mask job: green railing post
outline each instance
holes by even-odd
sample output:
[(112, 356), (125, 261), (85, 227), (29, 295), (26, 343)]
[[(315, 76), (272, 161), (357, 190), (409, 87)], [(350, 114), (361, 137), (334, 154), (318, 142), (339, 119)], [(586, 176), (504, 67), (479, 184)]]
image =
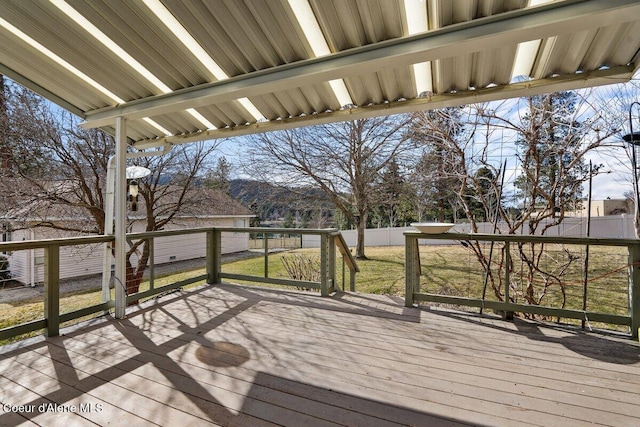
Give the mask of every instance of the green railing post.
[(221, 231), (214, 229), (207, 231), (206, 266), (207, 264), (207, 283), (210, 285), (220, 283), (221, 263)]
[(264, 277), (266, 278), (270, 277), (268, 275), (268, 256), (269, 252), (268, 235), (267, 233), (263, 233), (263, 237), (264, 255)]
[(346, 269), (346, 262), (343, 256), (342, 259), (342, 291), (346, 290), (345, 289), (345, 285)]
[[(505, 252), (504, 259), (504, 266), (505, 270), (504, 277), (505, 283), (504, 296), (504, 300), (505, 304), (510, 304), (510, 266), (511, 262), (510, 249), (510, 242), (505, 240), (504, 244), (505, 244), (504, 248)], [(514, 316), (514, 312), (512, 311), (504, 310), (502, 313), (503, 320), (513, 320)]]
[(507, 304), (510, 302), (510, 271), (509, 266), (510, 268), (510, 243), (506, 240), (504, 248), (505, 252), (504, 261), (505, 265), (504, 266), (505, 270), (504, 277), (505, 282), (504, 295), (504, 300)]
[(320, 237), (321, 262), (320, 269), (320, 276), (321, 296), (329, 296), (328, 271), (328, 255), (329, 251), (328, 248), (328, 244), (329, 240), (327, 234), (323, 233)]
[(405, 307), (412, 307), (414, 303), (414, 293), (419, 293), (420, 281), (419, 252), (418, 243), (418, 239), (413, 236), (407, 235), (405, 237)]
[(328, 292), (335, 292), (336, 272), (336, 248), (335, 237), (332, 233), (328, 237)]
[(155, 285), (154, 280), (155, 282), (155, 267), (154, 240), (155, 239), (152, 238), (148, 239), (149, 251), (149, 285), (150, 289), (154, 289)]
[(636, 244), (628, 246), (629, 254), (629, 314), (631, 318), (631, 333), (632, 337), (637, 339), (639, 335), (640, 321), (640, 244)]
[(45, 335), (49, 337), (58, 336), (59, 332), (60, 315), (59, 310), (59, 269), (60, 265), (59, 254), (59, 246), (55, 245), (49, 245), (44, 248), (44, 254), (45, 258), (44, 267), (45, 292), (44, 311), (44, 316), (46, 320), (46, 324)]

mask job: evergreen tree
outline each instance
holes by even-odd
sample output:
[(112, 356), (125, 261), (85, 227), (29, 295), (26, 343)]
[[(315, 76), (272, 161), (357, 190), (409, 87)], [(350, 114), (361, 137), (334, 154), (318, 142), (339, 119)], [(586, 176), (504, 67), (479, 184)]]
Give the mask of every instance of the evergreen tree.
[(285, 214), (284, 218), (283, 225), (284, 228), (295, 228), (295, 221), (293, 213), (289, 210)]
[(224, 156), (223, 156), (218, 159), (215, 169), (210, 169), (207, 173), (205, 180), (205, 186), (212, 189), (220, 190), (226, 194), (230, 194), (230, 174), (231, 166)]
[(301, 220), (299, 227), (302, 228), (309, 228), (310, 226), (311, 213), (309, 210), (305, 210), (302, 215)]
[(474, 219), (478, 222), (492, 221), (495, 218), (497, 210), (497, 186), (496, 177), (492, 170), (482, 165), (476, 172), (469, 186), (468, 195), (467, 194), (469, 208)]
[[(457, 216), (457, 206), (458, 192), (465, 177), (464, 171), (460, 170), (464, 154), (457, 140), (466, 138), (464, 122), (461, 118), (460, 108), (446, 108), (444, 109), (417, 113), (412, 132), (414, 141), (422, 147), (423, 151), (421, 156), (415, 166), (413, 177), (414, 191), (425, 216), (429, 219), (434, 219), (440, 221), (448, 221), (455, 220)], [(417, 217), (422, 217), (422, 211)]]
[(517, 144), (524, 173), (518, 177), (515, 183), (521, 198), (526, 200), (527, 204), (548, 212), (549, 217), (563, 216), (565, 211), (576, 209), (582, 198), (582, 184), (588, 175), (588, 166), (582, 155), (582, 139), (587, 129), (576, 117), (576, 105), (579, 97), (573, 92), (563, 92), (528, 98), (528, 109), (522, 121), (525, 132), (520, 132)]
[(397, 225), (401, 204), (406, 193), (406, 185), (405, 180), (401, 173), (399, 164), (394, 158), (381, 174), (379, 185), (376, 193), (377, 195), (378, 215), (382, 222), (382, 225), (393, 227)]

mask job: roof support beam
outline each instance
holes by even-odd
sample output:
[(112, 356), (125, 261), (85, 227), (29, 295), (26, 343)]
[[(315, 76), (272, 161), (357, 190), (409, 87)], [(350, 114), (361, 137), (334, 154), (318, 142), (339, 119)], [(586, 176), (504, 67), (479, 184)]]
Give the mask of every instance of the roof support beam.
[(581, 29), (594, 28), (631, 20), (640, 14), (640, 3), (635, 0), (592, 0), (584, 1), (552, 3), (534, 8), (524, 9), (446, 27), (439, 30), (400, 39), (396, 39), (339, 52), (329, 56), (290, 64), (191, 88), (130, 102), (117, 106), (86, 113), (86, 127), (99, 127), (111, 124), (117, 116), (133, 120), (244, 98), (317, 83), (393, 67), (399, 63), (417, 63), (482, 51), (490, 47), (497, 47), (571, 32), (577, 28)]
[(171, 144), (180, 144), (220, 138), (227, 138), (271, 131), (290, 129), (298, 127), (324, 124), (341, 121), (420, 111), (520, 97), (537, 95), (551, 92), (582, 89), (592, 87), (626, 82), (632, 77), (635, 68), (631, 66), (623, 66), (605, 70), (518, 83), (470, 91), (464, 91), (378, 105), (348, 109), (333, 112), (317, 114), (229, 128), (224, 128), (187, 135), (179, 135), (163, 138), (139, 141), (132, 145), (138, 149), (143, 149)]
[(1, 74), (9, 78), (23, 86), (26, 87), (45, 98), (55, 103), (61, 107), (84, 119), (85, 115), (81, 109), (61, 98), (38, 84), (0, 63), (0, 74)]

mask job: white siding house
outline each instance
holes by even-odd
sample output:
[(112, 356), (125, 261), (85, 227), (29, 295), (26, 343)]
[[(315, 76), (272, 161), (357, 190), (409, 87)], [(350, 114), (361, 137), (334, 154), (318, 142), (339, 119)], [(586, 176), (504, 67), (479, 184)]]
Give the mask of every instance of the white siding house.
[[(254, 215), (236, 201), (221, 193), (216, 195), (215, 202), (199, 208), (197, 214), (186, 214), (174, 219), (164, 227), (164, 230), (171, 230), (217, 226), (222, 227), (248, 227)], [(104, 245), (100, 244), (60, 247), (60, 279), (67, 279), (102, 273)], [(206, 256), (206, 233), (200, 233), (180, 236), (170, 236), (154, 239), (154, 265), (200, 258)], [(7, 254), (12, 278), (26, 285), (34, 285), (43, 282), (44, 254), (42, 249), (16, 251)], [(71, 237), (79, 234), (42, 226), (42, 218), (19, 218), (3, 219), (8, 229), (13, 230), (4, 237), (8, 240), (16, 241)], [(222, 254), (245, 251), (249, 249), (249, 233), (222, 233)], [(131, 232), (140, 232), (145, 231), (142, 214), (132, 218)], [(65, 222), (63, 218), (56, 219), (56, 223)]]

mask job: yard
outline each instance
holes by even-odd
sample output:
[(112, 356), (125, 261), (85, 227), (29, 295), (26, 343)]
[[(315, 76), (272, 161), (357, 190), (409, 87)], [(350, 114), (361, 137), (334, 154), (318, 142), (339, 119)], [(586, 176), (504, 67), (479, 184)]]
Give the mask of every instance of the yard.
[[(422, 289), (430, 293), (477, 298), (483, 296), (484, 276), (474, 254), (465, 245), (446, 245), (421, 246)], [(592, 247), (589, 262), (589, 275), (588, 302), (590, 310), (620, 314), (627, 314), (628, 295), (627, 255), (626, 248)], [(404, 295), (404, 247), (369, 247), (366, 252), (369, 259), (357, 261), (361, 272), (356, 275), (356, 291), (361, 293), (381, 294), (399, 296)], [(584, 277), (584, 247), (569, 248), (565, 245), (555, 245), (545, 248), (540, 265), (547, 271), (557, 272), (559, 268), (565, 268), (562, 277), (566, 298), (565, 308), (581, 309)], [(43, 318), (43, 295), (27, 300), (0, 302), (0, 328)], [(60, 312), (64, 313), (92, 305), (100, 302), (99, 280), (94, 288), (61, 294)], [(303, 257), (319, 260), (319, 249), (294, 249), (270, 254), (267, 267), (269, 277), (288, 277), (282, 258)], [(263, 276), (265, 267), (264, 257), (260, 256), (223, 263), (222, 272), (228, 273)], [(521, 278), (525, 268), (517, 262), (516, 251), (512, 249), (513, 262), (511, 280), (512, 294), (521, 298), (526, 289)], [(204, 267), (156, 278), (155, 287), (203, 274)], [(542, 300), (542, 305), (559, 306), (562, 295), (558, 286), (550, 286)], [(500, 264), (500, 247), (494, 249), (492, 269), (497, 270)], [(338, 288), (342, 286), (341, 262), (337, 262), (336, 279)], [(533, 280), (537, 292), (541, 292), (543, 279), (539, 273)], [(489, 285), (486, 294), (487, 299), (496, 299)], [(149, 289), (149, 283), (144, 281), (140, 291)], [(567, 258), (572, 261), (566, 268)]]
[[(445, 245), (421, 246), (422, 288), (427, 292), (446, 295), (479, 298), (483, 295), (484, 274), (474, 254), (465, 245)], [(627, 249), (620, 247), (590, 247), (588, 277), (589, 310), (622, 314), (626, 314), (628, 309), (628, 290)], [(357, 260), (360, 271), (356, 277), (356, 292), (382, 294), (404, 296), (404, 270), (405, 256), (404, 247), (368, 247), (366, 253), (369, 260)], [(581, 309), (584, 281), (584, 261), (586, 256), (584, 247), (565, 245), (548, 245), (540, 256), (539, 269), (561, 278), (566, 296), (565, 308)], [(301, 254), (319, 257), (317, 250), (299, 249), (270, 255), (268, 267), (269, 277), (287, 277), (281, 258)], [(261, 275), (264, 270), (264, 258), (253, 258), (223, 265), (223, 272), (240, 274)], [(526, 287), (521, 275), (525, 275), (525, 267), (517, 258), (516, 248), (511, 248), (512, 263), (511, 284), (512, 296), (516, 290), (521, 299)], [(549, 286), (542, 300), (543, 305), (558, 306), (562, 298), (560, 286)], [(492, 259), (492, 271), (496, 273), (500, 264), (500, 247), (496, 244)], [(535, 288), (542, 292), (544, 277), (541, 272), (532, 278)], [(488, 285), (486, 293), (487, 299), (496, 299)], [(338, 266), (337, 283), (341, 287), (341, 270)], [(489, 244), (482, 249), (488, 254)]]

